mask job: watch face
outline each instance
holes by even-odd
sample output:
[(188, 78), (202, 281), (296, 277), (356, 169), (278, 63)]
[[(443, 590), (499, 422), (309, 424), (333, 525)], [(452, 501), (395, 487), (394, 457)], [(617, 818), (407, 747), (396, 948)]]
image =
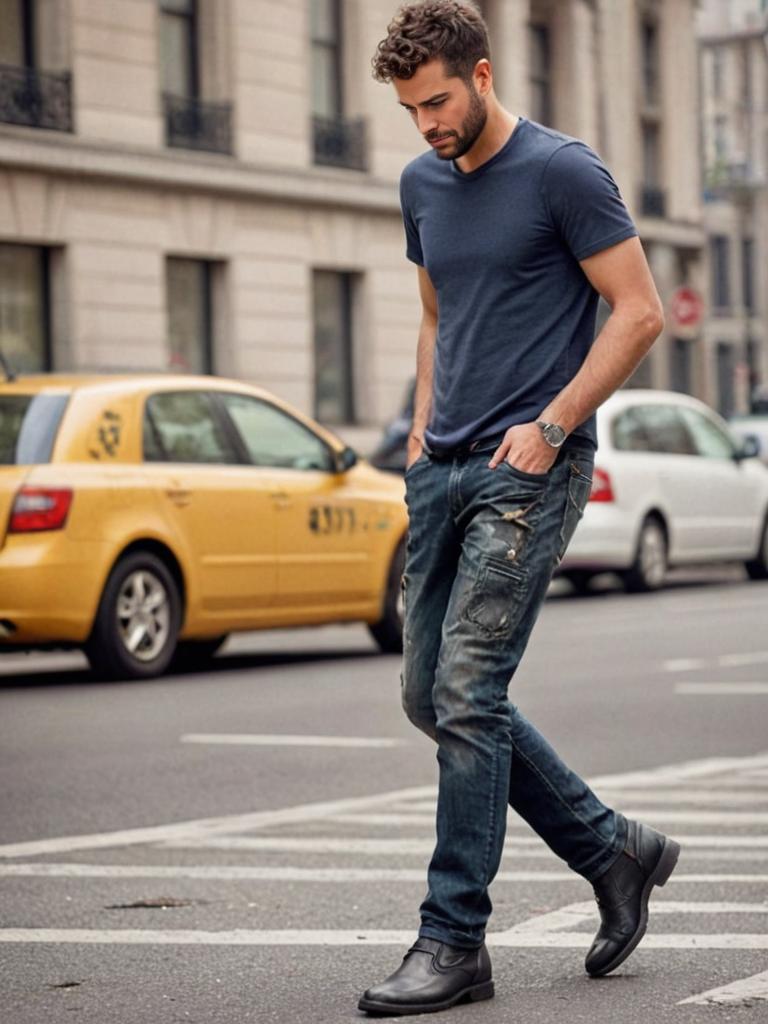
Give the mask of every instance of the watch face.
[(565, 441), (565, 432), (563, 428), (555, 424), (547, 424), (543, 429), (544, 436), (548, 443), (554, 447), (559, 447)]

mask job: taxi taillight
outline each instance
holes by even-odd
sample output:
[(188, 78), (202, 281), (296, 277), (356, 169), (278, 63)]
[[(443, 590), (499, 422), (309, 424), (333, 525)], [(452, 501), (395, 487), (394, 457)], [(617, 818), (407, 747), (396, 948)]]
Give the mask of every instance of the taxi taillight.
[(12, 508), (8, 530), (9, 533), (21, 533), (61, 529), (65, 526), (73, 495), (73, 490), (64, 488), (52, 488), (22, 487), (17, 494)]

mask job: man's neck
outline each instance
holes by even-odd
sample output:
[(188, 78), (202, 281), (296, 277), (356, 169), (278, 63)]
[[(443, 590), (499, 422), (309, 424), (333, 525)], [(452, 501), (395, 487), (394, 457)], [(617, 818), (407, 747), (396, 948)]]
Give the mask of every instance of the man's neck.
[(481, 134), (468, 152), (454, 162), (462, 173), (470, 173), (492, 158), (507, 142), (519, 123), (519, 118), (505, 110), (500, 104), (496, 103), (489, 112), (486, 124)]

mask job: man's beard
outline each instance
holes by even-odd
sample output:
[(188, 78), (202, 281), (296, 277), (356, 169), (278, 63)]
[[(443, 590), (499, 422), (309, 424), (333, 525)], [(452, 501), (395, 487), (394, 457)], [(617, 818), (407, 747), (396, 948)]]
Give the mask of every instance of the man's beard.
[(455, 139), (453, 147), (446, 147), (444, 151), (434, 150), (440, 160), (454, 160), (458, 159), (467, 153), (475, 143), (485, 127), (487, 119), (487, 111), (484, 101), (471, 84), (469, 88), (470, 100), (469, 109), (459, 131), (454, 133)]

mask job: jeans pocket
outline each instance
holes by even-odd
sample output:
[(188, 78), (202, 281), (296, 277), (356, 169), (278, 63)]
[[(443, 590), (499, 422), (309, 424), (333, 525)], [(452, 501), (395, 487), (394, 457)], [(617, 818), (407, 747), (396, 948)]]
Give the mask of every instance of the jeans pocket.
[(498, 464), (497, 470), (503, 467), (513, 476), (526, 484), (543, 486), (547, 481), (549, 477), (549, 472), (541, 473), (531, 473), (519, 469), (511, 464), (505, 459)]
[(560, 533), (560, 547), (558, 553), (558, 561), (563, 558), (578, 524), (583, 515), (590, 496), (592, 485), (592, 460), (585, 457), (575, 456), (570, 459), (568, 490)]
[(405, 471), (404, 478), (407, 479), (415, 469), (425, 464), (429, 463), (429, 454), (425, 451), (423, 451), (417, 458)]
[(517, 565), (488, 560), (480, 570), (469, 595), (464, 617), (488, 638), (501, 639), (510, 637), (517, 626), (526, 605), (528, 578), (526, 570)]

